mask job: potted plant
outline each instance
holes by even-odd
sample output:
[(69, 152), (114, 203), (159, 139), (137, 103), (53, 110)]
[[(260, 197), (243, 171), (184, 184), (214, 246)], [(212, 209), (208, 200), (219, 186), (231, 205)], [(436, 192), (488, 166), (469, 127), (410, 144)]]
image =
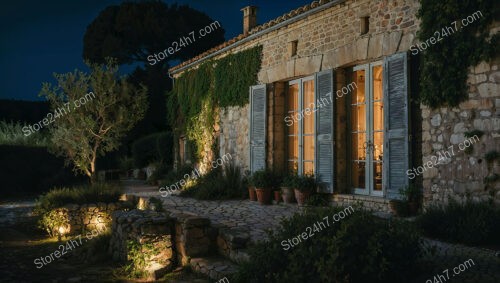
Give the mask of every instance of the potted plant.
[(295, 197), (299, 206), (301, 206), (305, 204), (307, 200), (310, 196), (316, 189), (316, 181), (313, 174), (306, 174), (306, 175), (300, 176), (297, 177), (297, 186), (298, 187), (294, 188)]
[(405, 216), (416, 215), (420, 206), (422, 199), (422, 194), (421, 190), (412, 184), (404, 188), (399, 190), (399, 192), (402, 197), (401, 199), (396, 199), (390, 200), (389, 204), (391, 209), (391, 212), (398, 216)]
[(249, 185), (248, 188), (249, 197), (250, 201), (257, 201), (256, 191), (254, 186)]
[(287, 204), (294, 202), (295, 199), (294, 194), (294, 189), (298, 187), (297, 184), (297, 177), (299, 177), (295, 174), (292, 174), (285, 177), (281, 185), (281, 190), (282, 194), (283, 202)]
[(273, 190), (274, 196), (274, 201), (277, 203), (279, 203), (281, 198), (281, 191), (278, 189), (274, 188), (274, 192)]
[(259, 170), (254, 173), (251, 178), (251, 184), (255, 187), (255, 191), (257, 196), (257, 200), (258, 200), (260, 204), (270, 204), (271, 200), (272, 188), (273, 188), (274, 180), (271, 172), (267, 170)]

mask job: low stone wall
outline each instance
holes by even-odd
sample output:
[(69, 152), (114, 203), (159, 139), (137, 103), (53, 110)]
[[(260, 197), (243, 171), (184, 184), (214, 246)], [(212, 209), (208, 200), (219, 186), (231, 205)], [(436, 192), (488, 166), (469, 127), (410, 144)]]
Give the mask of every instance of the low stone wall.
[(75, 235), (82, 234), (88, 231), (91, 231), (96, 229), (101, 230), (109, 228), (112, 220), (112, 214), (114, 211), (122, 209), (122, 203), (99, 203), (95, 204), (84, 204), (80, 205), (76, 204), (68, 204), (63, 207), (55, 209), (54, 211), (69, 221), (69, 227), (64, 227), (65, 230), (63, 234), (68, 235)]
[(339, 206), (346, 207), (359, 203), (365, 208), (372, 211), (390, 212), (389, 201), (390, 200), (377, 197), (363, 196), (359, 195), (341, 194), (337, 194), (332, 196), (332, 200), (334, 204)]
[(117, 211), (113, 213), (112, 232), (112, 237), (110, 242), (109, 251), (113, 255), (113, 260), (124, 262), (128, 260), (134, 261), (131, 255), (138, 252), (144, 259), (145, 266), (134, 266), (146, 273), (148, 279), (157, 280), (170, 271), (176, 266), (176, 259), (175, 246), (173, 241), (174, 235), (175, 220), (164, 213), (160, 213), (148, 210), (133, 210), (129, 211)]
[(156, 280), (160, 278), (179, 264), (184, 265), (190, 263), (190, 259), (211, 254), (216, 251), (216, 245), (217, 230), (211, 227), (209, 219), (187, 214), (171, 214), (156, 212), (149, 210), (133, 210), (129, 211), (117, 211), (113, 213), (112, 230), (112, 236), (109, 248), (114, 260), (124, 262), (129, 260), (133, 263), (138, 251), (144, 255), (145, 266), (134, 266), (146, 273), (148, 279)]
[(176, 214), (171, 216), (175, 218), (175, 235), (176, 249), (178, 252), (178, 260), (184, 265), (189, 262), (189, 258), (207, 255), (213, 252), (215, 248), (214, 245), (217, 234), (217, 230), (211, 227), (209, 219), (193, 215), (185, 214)]

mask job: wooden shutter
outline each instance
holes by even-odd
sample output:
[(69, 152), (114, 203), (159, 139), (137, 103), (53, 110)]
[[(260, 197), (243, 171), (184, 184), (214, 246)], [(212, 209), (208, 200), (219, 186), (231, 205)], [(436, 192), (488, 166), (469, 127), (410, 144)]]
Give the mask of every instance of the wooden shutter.
[(384, 135), (385, 141), (383, 170), (384, 176), (386, 197), (390, 199), (400, 198), (399, 190), (408, 185), (408, 177), (406, 173), (409, 166), (408, 122), (408, 81), (407, 77), (408, 71), (406, 53), (399, 53), (385, 58), (384, 63), (384, 73), (383, 77), (384, 93), (384, 113), (385, 131)]
[(266, 165), (266, 143), (265, 145), (266, 137), (266, 85), (258, 85), (250, 87), (250, 109), (249, 113), (250, 119), (250, 170), (252, 173), (261, 169), (265, 169)]
[(334, 179), (334, 150), (333, 146), (334, 128), (334, 99), (333, 70), (326, 70), (316, 74), (316, 91), (315, 96), (317, 109), (316, 114), (316, 177), (321, 186), (321, 191), (327, 193), (333, 193)]

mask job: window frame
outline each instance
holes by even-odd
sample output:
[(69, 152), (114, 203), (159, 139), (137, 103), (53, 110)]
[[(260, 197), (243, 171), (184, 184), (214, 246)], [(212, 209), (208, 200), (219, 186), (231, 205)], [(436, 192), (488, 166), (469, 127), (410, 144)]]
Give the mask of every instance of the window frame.
[[(293, 122), (298, 124), (298, 131), (297, 135), (298, 145), (298, 157), (296, 161), (298, 165), (296, 174), (300, 175), (304, 174), (303, 162), (313, 162), (313, 169), (311, 173), (315, 175), (317, 167), (316, 152), (316, 114), (317, 104), (316, 91), (317, 84), (316, 79), (316, 75), (312, 75), (288, 81), (287, 86), (285, 105), (286, 105), (286, 115), (292, 114), (288, 108), (289, 96), (289, 89), (291, 85), (298, 84), (298, 107), (297, 112), (292, 113), (302, 113), (301, 116), (307, 108), (303, 107), (304, 100), (303, 83), (308, 81), (312, 81), (314, 86), (313, 97), (314, 107), (309, 115), (313, 120), (313, 132), (310, 134), (304, 135), (304, 124), (303, 126), (304, 116), (297, 122), (292, 118)], [(312, 155), (313, 156), (313, 160), (304, 160), (304, 136), (312, 136), (313, 138), (314, 151)], [(286, 126), (286, 138), (287, 142), (286, 161), (286, 167), (289, 172), (288, 163), (296, 160), (289, 157), (289, 150), (288, 137), (291, 136), (289, 132), (290, 126)]]

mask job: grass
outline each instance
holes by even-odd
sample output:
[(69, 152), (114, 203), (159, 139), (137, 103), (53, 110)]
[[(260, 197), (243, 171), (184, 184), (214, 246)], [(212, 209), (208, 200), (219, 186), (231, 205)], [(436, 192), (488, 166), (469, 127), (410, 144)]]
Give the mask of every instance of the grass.
[(44, 147), (48, 146), (50, 141), (47, 131), (42, 131), (33, 133), (27, 136), (23, 132), (22, 128), (29, 125), (19, 123), (0, 121), (0, 145), (12, 145), (23, 146)]

